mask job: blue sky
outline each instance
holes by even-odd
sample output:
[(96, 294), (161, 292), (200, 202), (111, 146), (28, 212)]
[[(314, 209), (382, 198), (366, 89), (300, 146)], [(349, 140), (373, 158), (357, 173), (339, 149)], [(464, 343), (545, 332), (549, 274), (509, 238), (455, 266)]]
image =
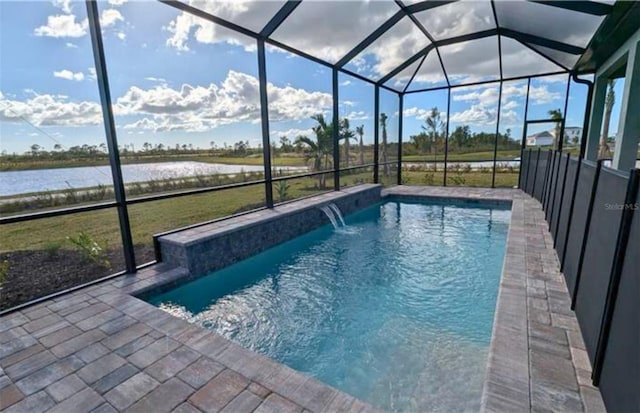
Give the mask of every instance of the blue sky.
[[(216, 26), (161, 3), (111, 0), (99, 2), (107, 62), (119, 144), (141, 149), (145, 142), (170, 146), (189, 143), (202, 149), (247, 140), (256, 147), (261, 141), (256, 45), (254, 40)], [(35, 143), (50, 151), (57, 142), (66, 148), (81, 144), (98, 145), (105, 141), (84, 3), (56, 0), (52, 2), (0, 2), (2, 46), (0, 50), (0, 149), (9, 153), (26, 151)], [(271, 137), (310, 135), (311, 115), (321, 113), (331, 119), (331, 71), (323, 66), (273, 47), (267, 47)], [(336, 61), (394, 11), (396, 6), (387, 2), (357, 2), (339, 3), (360, 17), (341, 12), (336, 27), (308, 25), (332, 11), (320, 2), (304, 2), (273, 37), (327, 60)], [(350, 64), (351, 69), (376, 80), (405, 60), (407, 51), (418, 50), (429, 43), (403, 20), (391, 31)], [(442, 49), (443, 59), (453, 84), (496, 77), (497, 55), (496, 40), (486, 39)], [(468, 125), (475, 131), (495, 131), (498, 84), (452, 89), (451, 131), (458, 125)], [(373, 85), (341, 73), (339, 115), (350, 119), (352, 126), (365, 125), (365, 142), (373, 142)], [(209, 11), (258, 31), (282, 2), (208, 3), (194, 1), (194, 5), (205, 5)], [(481, 30), (492, 24), (482, 1), (467, 9), (441, 8), (435, 33), (441, 35)], [(544, 117), (548, 110), (563, 107), (567, 77), (532, 80), (529, 120)], [(418, 132), (432, 106), (446, 112), (446, 90), (405, 95), (404, 139)], [(526, 82), (504, 83), (500, 131), (510, 128), (513, 137), (521, 137)], [(509, 44), (503, 60), (505, 73), (520, 74), (535, 67), (546, 71), (550, 63), (526, 48)], [(429, 55), (409, 89), (443, 85), (441, 64), (433, 53)], [(389, 115), (389, 141), (397, 140), (398, 96), (385, 90), (381, 94), (381, 110)], [(585, 87), (572, 84), (567, 121), (568, 126), (581, 126)], [(405, 72), (386, 83), (393, 87), (403, 87), (412, 73)], [(622, 82), (618, 82), (618, 101), (622, 101)], [(618, 118), (614, 112), (613, 131)]]

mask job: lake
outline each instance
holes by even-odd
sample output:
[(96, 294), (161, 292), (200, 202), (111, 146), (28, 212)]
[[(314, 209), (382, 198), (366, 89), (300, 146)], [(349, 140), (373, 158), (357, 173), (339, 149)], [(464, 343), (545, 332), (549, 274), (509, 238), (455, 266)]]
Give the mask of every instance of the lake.
[[(112, 185), (112, 178), (110, 166), (92, 166), (90, 167), (81, 167), (0, 172), (0, 196), (4, 196), (64, 189), (71, 187), (76, 188), (84, 188), (100, 185)], [(174, 162), (134, 164), (122, 165), (122, 172), (125, 183), (140, 182), (152, 180), (191, 177), (198, 175), (227, 174), (235, 174), (242, 171), (246, 172), (263, 171), (264, 167), (260, 165), (233, 165), (185, 161)], [(278, 170), (306, 171), (307, 167), (277, 167)]]

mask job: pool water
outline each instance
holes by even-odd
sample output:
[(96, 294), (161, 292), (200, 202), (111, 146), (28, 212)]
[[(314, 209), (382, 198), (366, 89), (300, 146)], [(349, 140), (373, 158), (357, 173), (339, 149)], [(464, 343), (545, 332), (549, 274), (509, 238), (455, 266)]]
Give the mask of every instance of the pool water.
[(394, 411), (479, 411), (489, 344), (510, 215), (505, 209), (399, 202), (378, 204), (346, 217), (348, 228), (337, 230), (328, 225), (231, 266), (149, 299), (152, 303), (169, 312), (217, 332), (245, 347), (261, 353), (383, 409)]

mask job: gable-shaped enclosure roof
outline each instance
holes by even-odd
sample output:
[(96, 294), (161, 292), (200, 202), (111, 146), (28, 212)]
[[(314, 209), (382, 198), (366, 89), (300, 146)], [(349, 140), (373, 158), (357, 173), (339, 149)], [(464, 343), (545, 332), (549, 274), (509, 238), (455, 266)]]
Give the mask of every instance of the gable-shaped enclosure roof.
[(412, 0), (380, 1), (360, 0), (338, 1), (292, 0), (237, 2), (233, 3), (193, 0), (163, 2), (272, 45), (397, 92), (413, 92), (474, 83), (563, 73), (573, 70), (600, 26), (613, 9), (614, 1), (550, 1), (498, 0), (418, 1)]

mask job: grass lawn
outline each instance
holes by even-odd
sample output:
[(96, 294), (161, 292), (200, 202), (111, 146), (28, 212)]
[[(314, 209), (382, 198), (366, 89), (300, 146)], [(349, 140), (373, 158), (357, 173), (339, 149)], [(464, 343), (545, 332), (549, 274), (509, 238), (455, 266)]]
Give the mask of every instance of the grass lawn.
[[(493, 151), (485, 151), (481, 152), (459, 153), (449, 153), (447, 160), (450, 161), (484, 161), (493, 160)], [(426, 154), (424, 155), (403, 155), (403, 161), (410, 162), (432, 162), (434, 159), (440, 162), (444, 162), (444, 154), (430, 155), (432, 154)], [(497, 154), (497, 158), (511, 160), (520, 156), (520, 150), (498, 150)]]
[[(247, 187), (230, 189), (216, 192), (129, 205), (129, 213), (134, 244), (151, 244), (153, 234), (234, 214), (244, 210), (260, 207), (264, 205), (264, 188), (263, 183)], [(65, 237), (75, 236), (82, 231), (86, 232), (104, 247), (111, 248), (120, 248), (120, 236), (116, 209), (109, 209), (3, 225), (3, 236), (0, 242), (0, 251), (6, 251), (28, 249), (53, 249), (71, 247)], [(279, 202), (284, 194), (286, 200), (312, 195), (323, 191), (316, 189), (317, 179), (311, 178), (300, 178), (287, 181), (288, 189), (280, 191), (279, 183), (274, 183), (274, 202)], [(482, 186), (487, 187), (491, 185), (491, 172), (448, 172), (447, 184), (454, 186)], [(403, 173), (403, 182), (408, 185), (442, 185), (443, 172), (405, 171)], [(341, 186), (351, 186), (372, 181), (372, 172), (341, 173)], [(514, 187), (517, 183), (517, 173), (496, 173), (496, 187)], [(380, 173), (382, 184), (393, 185), (396, 181), (396, 175), (385, 177)], [(327, 174), (326, 190), (333, 188), (332, 174)]]
[[(489, 187), (491, 187), (492, 179), (492, 172), (479, 172), (475, 171), (467, 172), (450, 172), (447, 173), (447, 186)], [(405, 171), (402, 172), (403, 183), (407, 185), (429, 185), (442, 186), (444, 175), (441, 171), (435, 172)], [(504, 172), (496, 173), (495, 184), (496, 187), (513, 187), (517, 185), (518, 179), (518, 171), (514, 172)]]
[[(121, 156), (121, 164), (133, 164), (167, 162), (184, 162), (188, 161), (210, 163), (249, 165), (263, 165), (263, 156), (230, 157), (219, 157), (206, 154), (183, 154), (161, 155), (147, 155), (139, 154), (135, 156)], [(20, 160), (19, 162), (10, 162), (0, 158), (0, 171), (67, 168), (72, 167), (105, 166), (109, 165), (109, 160), (105, 156), (94, 160), (88, 159), (70, 159), (66, 160), (36, 159), (29, 158)], [(304, 156), (286, 156), (284, 157), (272, 157), (272, 166), (306, 166), (306, 162)]]

